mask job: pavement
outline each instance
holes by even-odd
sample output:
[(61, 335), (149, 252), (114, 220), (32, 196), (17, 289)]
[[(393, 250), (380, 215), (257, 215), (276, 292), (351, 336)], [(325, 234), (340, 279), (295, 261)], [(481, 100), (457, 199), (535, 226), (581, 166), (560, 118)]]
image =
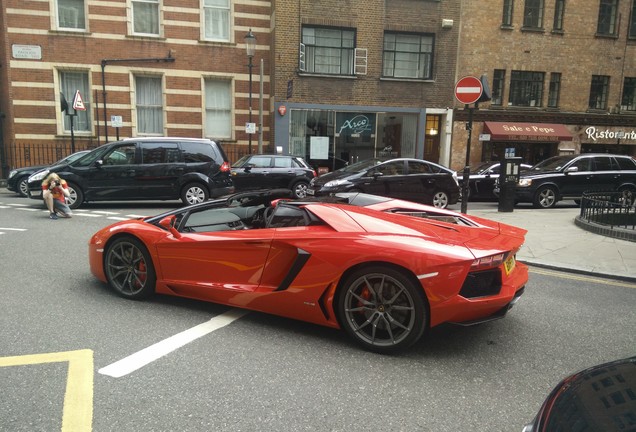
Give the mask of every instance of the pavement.
[(491, 207), (471, 209), (471, 203), (469, 202), (466, 214), (482, 217), (526, 229), (526, 243), (517, 255), (518, 260), (527, 264), (548, 268), (636, 282), (636, 242), (608, 237), (588, 231), (576, 225), (574, 220), (580, 211), (578, 207), (559, 207), (548, 209), (539, 209), (515, 207), (512, 212), (499, 212), (496, 203)]

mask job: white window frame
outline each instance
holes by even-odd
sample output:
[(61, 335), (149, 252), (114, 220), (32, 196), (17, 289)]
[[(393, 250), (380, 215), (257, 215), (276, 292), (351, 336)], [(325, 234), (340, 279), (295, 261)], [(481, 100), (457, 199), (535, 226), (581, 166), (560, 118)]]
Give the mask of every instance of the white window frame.
[[(91, 136), (94, 132), (94, 127), (92, 115), (92, 103), (90, 99), (90, 93), (89, 89), (92, 87), (91, 78), (91, 71), (87, 69), (75, 69), (57, 68), (54, 77), (54, 85), (56, 92), (56, 106), (61, 108), (61, 96), (62, 92), (64, 95), (68, 105), (68, 112), (71, 114), (77, 114), (73, 119), (73, 134), (80, 136)], [(86, 74), (87, 81), (87, 85), (85, 89), (68, 89), (63, 93), (64, 87), (62, 75), (66, 73)], [(71, 136), (70, 123), (70, 119), (68, 119), (70, 128), (66, 129), (67, 113), (58, 109), (56, 110), (58, 119), (57, 123), (58, 135)], [(75, 112), (72, 107), (76, 90), (80, 90), (84, 106), (87, 110)], [(87, 129), (76, 129), (80, 123), (78, 121), (78, 116), (86, 116)]]
[[(402, 32), (388, 31), (384, 33), (383, 48), (383, 57), (382, 74), (383, 78), (402, 79), (433, 80), (433, 67), (435, 47), (435, 35), (426, 33), (408, 33)], [(408, 50), (405, 46), (413, 45), (413, 41), (417, 41), (420, 50)], [(415, 69), (411, 68), (397, 67), (401, 64), (412, 64), (416, 65)], [(392, 37), (393, 49), (387, 49), (387, 43), (391, 43), (391, 40), (387, 40), (388, 37)], [(424, 49), (430, 45), (430, 52)], [(409, 72), (409, 73), (400, 73), (401, 70)], [(402, 41), (397, 40), (401, 37)], [(390, 75), (387, 71), (391, 71)]]
[[(200, 0), (201, 12), (201, 39), (206, 41), (223, 42), (232, 42), (233, 36), (233, 26), (234, 6), (234, 2), (230, 0), (227, 0), (227, 7), (216, 5), (206, 5), (206, 0)], [(207, 13), (208, 9), (210, 11), (220, 11), (220, 13), (227, 12), (227, 35), (224, 37), (209, 37), (206, 35)]]
[[(131, 100), (134, 106), (133, 113), (133, 126), (136, 136), (164, 136), (166, 133), (166, 112), (165, 89), (165, 81), (162, 75), (137, 71), (131, 74), (132, 83), (131, 87), (133, 90)], [(160, 80), (161, 118), (161, 124), (160, 131), (141, 131), (139, 125), (140, 118), (139, 111), (139, 105), (137, 101), (138, 91), (137, 84), (137, 78), (143, 78), (156, 79)]]
[[(129, 30), (130, 34), (135, 35), (151, 37), (160, 37), (163, 33), (163, 21), (162, 17), (163, 11), (163, 0), (128, 0), (129, 20)], [(141, 32), (136, 30), (135, 21), (135, 13), (134, 15), (135, 4), (141, 5), (146, 4), (152, 5), (156, 5), (157, 11), (157, 33), (151, 33)]]
[[(235, 137), (234, 101), (234, 81), (226, 77), (212, 76), (207, 76), (202, 78), (202, 87), (203, 101), (202, 111), (204, 114), (203, 122), (204, 132), (204, 136), (214, 140), (229, 139), (233, 140)], [(208, 105), (209, 97), (207, 90), (207, 82), (214, 82), (227, 83), (228, 87), (228, 107), (225, 109), (218, 109), (218, 107), (212, 107)], [(229, 116), (228, 134), (226, 135), (220, 134), (210, 130), (208, 123), (208, 113), (214, 113), (216, 112), (227, 112)]]
[[(81, 13), (83, 14), (84, 22), (84, 27), (65, 27), (61, 25), (60, 21), (60, 17), (61, 9), (64, 7), (60, 5), (60, 0), (50, 0), (50, 4), (51, 10), (55, 12), (51, 16), (51, 28), (58, 30), (64, 31), (75, 32), (87, 32), (89, 22), (88, 17), (87, 4), (87, 0), (78, 0), (82, 2), (82, 9)], [(79, 19), (79, 12), (78, 17)]]

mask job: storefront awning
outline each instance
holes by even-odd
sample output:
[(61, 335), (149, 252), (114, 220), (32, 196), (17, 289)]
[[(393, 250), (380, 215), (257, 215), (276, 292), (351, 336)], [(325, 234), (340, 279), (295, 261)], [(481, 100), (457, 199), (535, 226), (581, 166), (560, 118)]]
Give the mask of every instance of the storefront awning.
[(490, 134), (490, 141), (542, 141), (547, 142), (570, 141), (574, 138), (571, 133), (565, 125), (561, 124), (537, 123), (505, 122), (484, 122), (484, 133)]

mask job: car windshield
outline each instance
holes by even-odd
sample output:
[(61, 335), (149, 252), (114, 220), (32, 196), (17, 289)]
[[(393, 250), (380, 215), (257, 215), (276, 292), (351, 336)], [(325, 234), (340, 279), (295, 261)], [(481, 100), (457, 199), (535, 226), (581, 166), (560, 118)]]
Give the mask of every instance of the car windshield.
[(485, 162), (470, 167), (470, 172), (473, 173), (480, 173), (485, 170), (489, 168), (493, 164), (490, 162)]
[(533, 166), (531, 170), (534, 171), (552, 171), (559, 170), (569, 162), (572, 160), (572, 156), (556, 156), (545, 160)]
[(236, 167), (239, 168), (244, 166), (251, 156), (251, 155), (247, 154), (249, 155), (245, 155), (233, 164), (232, 163), (232, 167)]
[(383, 162), (379, 159), (370, 159), (364, 160), (341, 168), (336, 171), (353, 173), (365, 171)]

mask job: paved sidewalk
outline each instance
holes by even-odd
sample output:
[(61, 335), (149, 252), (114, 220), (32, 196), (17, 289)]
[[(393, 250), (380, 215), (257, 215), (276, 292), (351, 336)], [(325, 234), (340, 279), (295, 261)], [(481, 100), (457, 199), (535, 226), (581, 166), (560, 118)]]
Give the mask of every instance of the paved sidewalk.
[(488, 209), (471, 209), (469, 202), (467, 214), (482, 217), (512, 225), (528, 230), (525, 244), (517, 256), (520, 261), (533, 265), (602, 276), (636, 281), (636, 242), (616, 239), (587, 231), (575, 225), (575, 218), (579, 213), (579, 208), (555, 208), (549, 209), (515, 208), (513, 212), (499, 212), (496, 206)]

